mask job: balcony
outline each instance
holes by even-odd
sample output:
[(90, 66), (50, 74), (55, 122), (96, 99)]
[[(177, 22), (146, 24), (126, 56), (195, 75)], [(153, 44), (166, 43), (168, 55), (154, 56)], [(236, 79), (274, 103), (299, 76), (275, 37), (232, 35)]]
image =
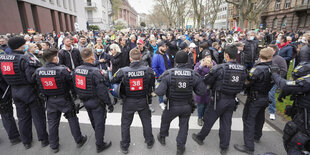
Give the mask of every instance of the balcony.
[(88, 23), (91, 24), (96, 24), (103, 23), (103, 19), (101, 18), (87, 18)]
[(305, 11), (309, 9), (310, 9), (310, 5), (308, 1), (308, 5), (307, 3), (305, 4), (300, 4), (296, 6), (295, 6), (294, 10), (297, 12), (300, 11)]
[(85, 8), (88, 9), (96, 9), (97, 8), (96, 3), (92, 2), (86, 2), (85, 4)]

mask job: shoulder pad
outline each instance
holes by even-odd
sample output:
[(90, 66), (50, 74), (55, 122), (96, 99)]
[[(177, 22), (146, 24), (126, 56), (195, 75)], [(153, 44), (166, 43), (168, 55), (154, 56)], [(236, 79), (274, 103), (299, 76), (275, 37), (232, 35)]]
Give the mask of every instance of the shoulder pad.
[(287, 81), (286, 84), (288, 86), (295, 86), (296, 85), (296, 81)]
[(224, 64), (220, 64), (213, 66), (210, 70), (210, 72), (214, 72), (223, 67)]
[(165, 72), (161, 74), (159, 78), (162, 78), (169, 75), (171, 70), (166, 70)]

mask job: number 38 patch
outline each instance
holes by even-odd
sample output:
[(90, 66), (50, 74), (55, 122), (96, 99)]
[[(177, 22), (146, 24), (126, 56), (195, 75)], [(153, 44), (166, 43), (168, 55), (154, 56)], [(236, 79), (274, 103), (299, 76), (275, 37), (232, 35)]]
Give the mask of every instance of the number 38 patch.
[(56, 86), (55, 78), (53, 77), (50, 77), (46, 78), (41, 78), (41, 82), (43, 86), (43, 89), (47, 90), (52, 89), (57, 89), (57, 84)]
[(188, 91), (190, 89), (189, 86), (189, 79), (176, 79), (176, 81), (175, 85), (176, 91)]
[(84, 89), (85, 91), (86, 87), (86, 77), (84, 76), (76, 75), (75, 80), (75, 84), (77, 88)]
[(143, 78), (140, 78), (136, 79), (130, 79), (129, 81), (130, 87), (130, 91), (139, 91), (143, 90)]
[(15, 75), (15, 73), (13, 67), (13, 62), (1, 62), (1, 70), (3, 75)]
[(241, 77), (241, 75), (239, 74), (231, 74), (231, 77), (230, 82), (233, 83), (240, 83)]

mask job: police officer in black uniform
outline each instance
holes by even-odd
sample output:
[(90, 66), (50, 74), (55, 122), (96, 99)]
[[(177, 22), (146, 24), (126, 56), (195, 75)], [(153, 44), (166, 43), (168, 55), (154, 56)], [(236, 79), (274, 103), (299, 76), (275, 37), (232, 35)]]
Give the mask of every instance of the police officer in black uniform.
[(204, 124), (201, 130), (198, 134), (193, 134), (192, 137), (199, 145), (203, 145), (203, 141), (210, 132), (212, 127), (218, 118), (220, 118), (220, 127), (219, 131), (220, 143), (221, 154), (226, 154), (229, 148), (231, 132), (232, 116), (237, 104), (235, 100), (236, 94), (242, 91), (245, 84), (246, 76), (246, 69), (244, 66), (237, 63), (236, 60), (238, 50), (235, 45), (228, 45), (225, 49), (224, 57), (227, 63), (222, 64), (214, 66), (205, 77), (205, 83), (211, 91), (211, 101), (206, 109), (203, 120), (204, 120)]
[(17, 144), (21, 142), (20, 135), (18, 130), (16, 124), (13, 114), (13, 112), (12, 99), (10, 86), (6, 83), (2, 76), (0, 76), (0, 112), (3, 125), (8, 135), (10, 141), (12, 145), (13, 145)]
[(38, 135), (38, 139), (41, 143), (42, 147), (48, 146), (48, 135), (46, 129), (46, 118), (44, 104), (40, 103), (35, 99), (38, 98), (38, 93), (35, 89), (35, 83), (32, 78), (33, 75), (36, 69), (42, 65), (29, 56), (24, 54), (28, 49), (28, 45), (24, 44), (27, 42), (21, 37), (14, 37), (7, 41), (12, 51), (9, 55), (0, 55), (1, 69), (1, 73), (6, 82), (11, 86), (12, 95), (17, 112), (18, 122), (21, 138), (24, 145), (27, 150), (31, 147), (32, 137), (32, 119), (35, 126)]
[(41, 67), (36, 70), (35, 75), (36, 80), (40, 90), (46, 97), (47, 113), (49, 132), (50, 136), (49, 137), (50, 146), (53, 152), (56, 153), (59, 151), (59, 138), (58, 129), (61, 117), (61, 113), (64, 113), (65, 118), (68, 119), (70, 129), (78, 148), (82, 147), (87, 140), (87, 136), (82, 136), (79, 125), (78, 118), (76, 115), (75, 107), (70, 93), (70, 89), (73, 89), (72, 84), (72, 79), (71, 70), (65, 66), (59, 65), (58, 51), (55, 49), (49, 49), (44, 52), (43, 57), (47, 62), (45, 67)]
[(242, 119), (243, 117), (243, 123), (244, 127), (243, 131), (244, 139), (244, 145), (235, 144), (234, 147), (236, 150), (250, 154), (253, 154), (254, 150), (254, 142), (259, 143), (262, 135), (262, 129), (264, 124), (265, 116), (265, 110), (267, 106), (268, 108), (269, 102), (268, 93), (274, 84), (271, 75), (270, 68), (272, 64), (273, 51), (269, 48), (265, 48), (260, 51), (259, 60), (250, 71), (247, 80), (246, 93), (247, 91), (247, 100), (244, 107), (243, 114)]
[(95, 59), (94, 54), (90, 48), (86, 48), (82, 50), (81, 54), (84, 64), (80, 66), (75, 69), (74, 78), (74, 86), (75, 90), (79, 97), (83, 102), (83, 104), (88, 113), (92, 125), (95, 131), (96, 143), (97, 149), (97, 153), (98, 153), (111, 146), (111, 141), (107, 142), (104, 142), (105, 125), (106, 115), (106, 111), (105, 106), (108, 105), (109, 112), (113, 112), (114, 108), (111, 102), (109, 95), (107, 86), (105, 84), (104, 76), (104, 72), (94, 65)]
[(193, 90), (197, 95), (202, 95), (206, 93), (206, 88), (203, 82), (203, 79), (198, 73), (187, 67), (188, 55), (185, 51), (181, 51), (176, 54), (176, 67), (166, 71), (160, 76), (159, 81), (160, 82), (159, 86), (155, 89), (155, 93), (159, 96), (166, 95), (168, 99), (166, 107), (162, 114), (160, 132), (157, 136), (159, 142), (163, 145), (165, 145), (165, 139), (169, 134), (169, 129), (171, 121), (177, 117), (179, 117), (179, 127), (180, 127), (178, 135), (176, 139), (177, 143), (177, 155), (182, 155), (185, 150), (185, 146), (187, 138), (188, 130), (188, 125), (191, 113), (194, 111), (193, 94), (192, 95)]
[(282, 78), (276, 71), (272, 73), (272, 77), (277, 85), (282, 91), (281, 95), (277, 98), (282, 102), (282, 98), (288, 95), (292, 95), (292, 99), (294, 100), (293, 106), (287, 106), (286, 110), (286, 114), (292, 117), (292, 121), (288, 121), (284, 129), (283, 138), (284, 146), (288, 154), (289, 155), (302, 155), (304, 150), (310, 152), (310, 133), (309, 129), (310, 101), (310, 65), (309, 61), (305, 62), (301, 62), (292, 72), (293, 81), (288, 81)]
[(155, 84), (155, 74), (153, 70), (145, 65), (142, 59), (141, 52), (135, 48), (130, 51), (130, 59), (131, 63), (129, 67), (125, 67), (118, 70), (115, 74), (113, 80), (112, 78), (112, 83), (118, 83), (122, 82), (124, 86), (124, 94), (120, 94), (123, 96), (123, 103), (121, 123), (122, 141), (120, 142), (120, 146), (123, 153), (126, 154), (128, 153), (128, 148), (130, 144), (130, 126), (132, 122), (135, 112), (138, 112), (140, 118), (143, 125), (143, 133), (148, 150), (152, 148), (154, 143), (154, 138), (152, 133), (151, 118), (151, 112), (149, 109), (149, 103), (152, 102), (151, 97), (152, 88)]

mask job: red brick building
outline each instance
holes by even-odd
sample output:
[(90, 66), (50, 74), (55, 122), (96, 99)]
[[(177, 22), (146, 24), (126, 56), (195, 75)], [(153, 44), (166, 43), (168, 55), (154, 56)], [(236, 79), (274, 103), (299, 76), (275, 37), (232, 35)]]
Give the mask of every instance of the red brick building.
[(4, 34), (10, 32), (18, 33), (23, 32), (27, 32), (27, 28), (32, 28), (36, 30), (36, 32), (46, 33), (54, 31), (58, 32), (63, 31), (74, 31), (74, 24), (76, 21), (76, 17), (75, 13), (77, 9), (75, 4), (75, 0), (0, 0), (0, 34)]
[(118, 13), (115, 17), (115, 20), (120, 19), (120, 18), (125, 20), (127, 23), (129, 27), (136, 27), (138, 18), (138, 14), (131, 6), (127, 0), (123, 0), (121, 5), (118, 11)]

